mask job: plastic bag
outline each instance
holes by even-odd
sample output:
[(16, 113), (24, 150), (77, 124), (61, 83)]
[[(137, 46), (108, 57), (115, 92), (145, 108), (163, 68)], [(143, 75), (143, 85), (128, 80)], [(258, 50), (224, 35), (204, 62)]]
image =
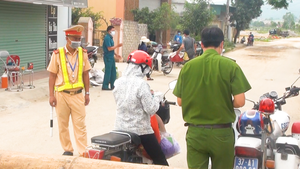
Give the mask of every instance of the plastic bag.
[(162, 150), (165, 155), (165, 156), (167, 159), (172, 157), (180, 153), (180, 147), (177, 141), (173, 138), (171, 134), (167, 133), (161, 133), (161, 140), (160, 145)]
[(185, 61), (189, 60), (188, 54), (185, 52), (184, 55), (183, 60), (185, 60)]
[(171, 61), (174, 62), (183, 62), (184, 60), (183, 61), (184, 53), (185, 52), (181, 52), (178, 54), (175, 52), (172, 53), (171, 52), (169, 56)]
[(89, 73), (90, 81), (96, 84), (100, 84), (99, 85), (103, 83), (104, 77), (104, 72), (100, 70), (94, 69), (94, 68), (90, 70)]

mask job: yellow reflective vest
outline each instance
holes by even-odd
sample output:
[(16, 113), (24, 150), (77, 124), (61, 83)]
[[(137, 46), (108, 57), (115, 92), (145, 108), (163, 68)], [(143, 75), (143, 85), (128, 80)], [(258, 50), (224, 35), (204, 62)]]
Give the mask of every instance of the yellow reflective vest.
[(62, 86), (56, 87), (55, 88), (56, 91), (61, 91), (76, 88), (84, 88), (83, 79), (82, 80), (83, 66), (83, 52), (81, 47), (78, 48), (78, 55), (79, 53), (78, 62), (78, 68), (79, 66), (77, 82), (73, 84), (70, 83), (69, 79), (69, 75), (67, 69), (65, 53), (65, 51), (63, 47), (61, 47), (60, 49), (59, 47), (59, 51), (61, 66), (63, 75), (64, 83)]

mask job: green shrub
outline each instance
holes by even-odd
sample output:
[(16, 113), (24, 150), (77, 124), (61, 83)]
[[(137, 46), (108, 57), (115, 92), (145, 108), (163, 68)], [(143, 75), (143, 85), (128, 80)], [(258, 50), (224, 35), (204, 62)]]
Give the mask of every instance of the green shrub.
[(235, 44), (232, 42), (227, 41), (229, 40), (225, 40), (224, 45), (225, 52), (227, 52), (233, 50), (235, 48)]

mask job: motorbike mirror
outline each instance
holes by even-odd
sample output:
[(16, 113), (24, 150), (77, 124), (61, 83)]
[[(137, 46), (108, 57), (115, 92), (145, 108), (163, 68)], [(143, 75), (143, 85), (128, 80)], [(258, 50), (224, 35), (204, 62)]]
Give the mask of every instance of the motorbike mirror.
[[(291, 86), (292, 88), (294, 84), (299, 80), (300, 76), (299, 76)], [(300, 69), (299, 70), (300, 72)]]
[(172, 90), (175, 88), (177, 81), (178, 80), (175, 80), (169, 83), (169, 89)]

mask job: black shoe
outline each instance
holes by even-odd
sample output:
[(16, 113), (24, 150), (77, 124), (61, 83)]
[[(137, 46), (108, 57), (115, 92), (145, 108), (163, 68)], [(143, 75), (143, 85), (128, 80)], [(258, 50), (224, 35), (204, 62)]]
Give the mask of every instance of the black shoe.
[(106, 88), (102, 88), (102, 90), (111, 90), (113, 89)]
[(67, 151), (62, 154), (68, 156), (73, 156), (73, 152), (69, 152)]

